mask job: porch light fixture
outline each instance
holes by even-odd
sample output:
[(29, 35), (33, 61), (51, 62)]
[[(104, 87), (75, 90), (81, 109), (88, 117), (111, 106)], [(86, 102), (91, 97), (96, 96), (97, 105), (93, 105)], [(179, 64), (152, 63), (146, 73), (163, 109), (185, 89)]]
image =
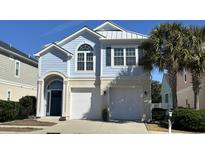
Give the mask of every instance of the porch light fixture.
[(145, 89), (144, 94), (146, 97), (148, 93)]

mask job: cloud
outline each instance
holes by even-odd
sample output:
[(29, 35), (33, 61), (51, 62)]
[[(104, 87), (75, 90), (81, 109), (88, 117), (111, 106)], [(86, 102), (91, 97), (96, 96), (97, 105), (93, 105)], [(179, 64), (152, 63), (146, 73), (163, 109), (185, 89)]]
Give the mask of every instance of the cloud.
[(58, 33), (66, 29), (76, 27), (74, 26), (78, 26), (85, 23), (87, 22), (82, 20), (77, 20), (75, 21), (66, 21), (66, 22), (55, 27), (49, 31), (43, 34), (42, 37), (44, 37)]

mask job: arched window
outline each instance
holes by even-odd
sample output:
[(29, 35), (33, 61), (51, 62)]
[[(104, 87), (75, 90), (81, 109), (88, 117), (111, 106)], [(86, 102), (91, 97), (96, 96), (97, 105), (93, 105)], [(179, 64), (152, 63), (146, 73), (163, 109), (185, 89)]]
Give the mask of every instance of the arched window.
[(59, 80), (55, 80), (53, 81), (49, 84), (47, 89), (50, 90), (62, 90), (63, 88), (63, 82)]
[(84, 44), (82, 45), (78, 48), (77, 59), (77, 70), (82, 71), (89, 71), (93, 70), (93, 48), (88, 44)]
[(78, 49), (78, 51), (93, 51), (93, 48), (88, 44), (85, 44), (81, 45)]

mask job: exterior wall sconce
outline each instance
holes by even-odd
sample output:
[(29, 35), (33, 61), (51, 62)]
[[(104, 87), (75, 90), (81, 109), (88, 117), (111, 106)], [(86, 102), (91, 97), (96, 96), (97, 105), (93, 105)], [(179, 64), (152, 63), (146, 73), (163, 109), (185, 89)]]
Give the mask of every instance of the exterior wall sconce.
[(145, 89), (144, 94), (146, 97), (148, 93)]
[(103, 90), (103, 95), (105, 96), (107, 94), (106, 89), (104, 92)]

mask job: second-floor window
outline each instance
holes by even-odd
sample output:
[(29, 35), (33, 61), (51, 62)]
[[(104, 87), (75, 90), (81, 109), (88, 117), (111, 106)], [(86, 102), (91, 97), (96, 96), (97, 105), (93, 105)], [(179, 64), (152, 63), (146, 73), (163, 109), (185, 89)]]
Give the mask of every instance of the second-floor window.
[(20, 62), (19, 61), (15, 61), (15, 75), (16, 77), (20, 77)]
[(113, 65), (116, 66), (133, 66), (137, 64), (136, 57), (136, 49), (134, 48), (114, 48), (114, 52), (113, 57), (114, 55), (113, 62), (114, 60)]
[(95, 68), (92, 67), (94, 67), (93, 54), (93, 49), (90, 45), (86, 44), (84, 44), (80, 46), (78, 50), (77, 57), (77, 70), (80, 71), (91, 71)]
[(114, 65), (117, 66), (124, 66), (124, 53), (123, 48), (114, 48)]
[(128, 66), (132, 65), (136, 65), (136, 57), (135, 48), (126, 48), (126, 65)]

